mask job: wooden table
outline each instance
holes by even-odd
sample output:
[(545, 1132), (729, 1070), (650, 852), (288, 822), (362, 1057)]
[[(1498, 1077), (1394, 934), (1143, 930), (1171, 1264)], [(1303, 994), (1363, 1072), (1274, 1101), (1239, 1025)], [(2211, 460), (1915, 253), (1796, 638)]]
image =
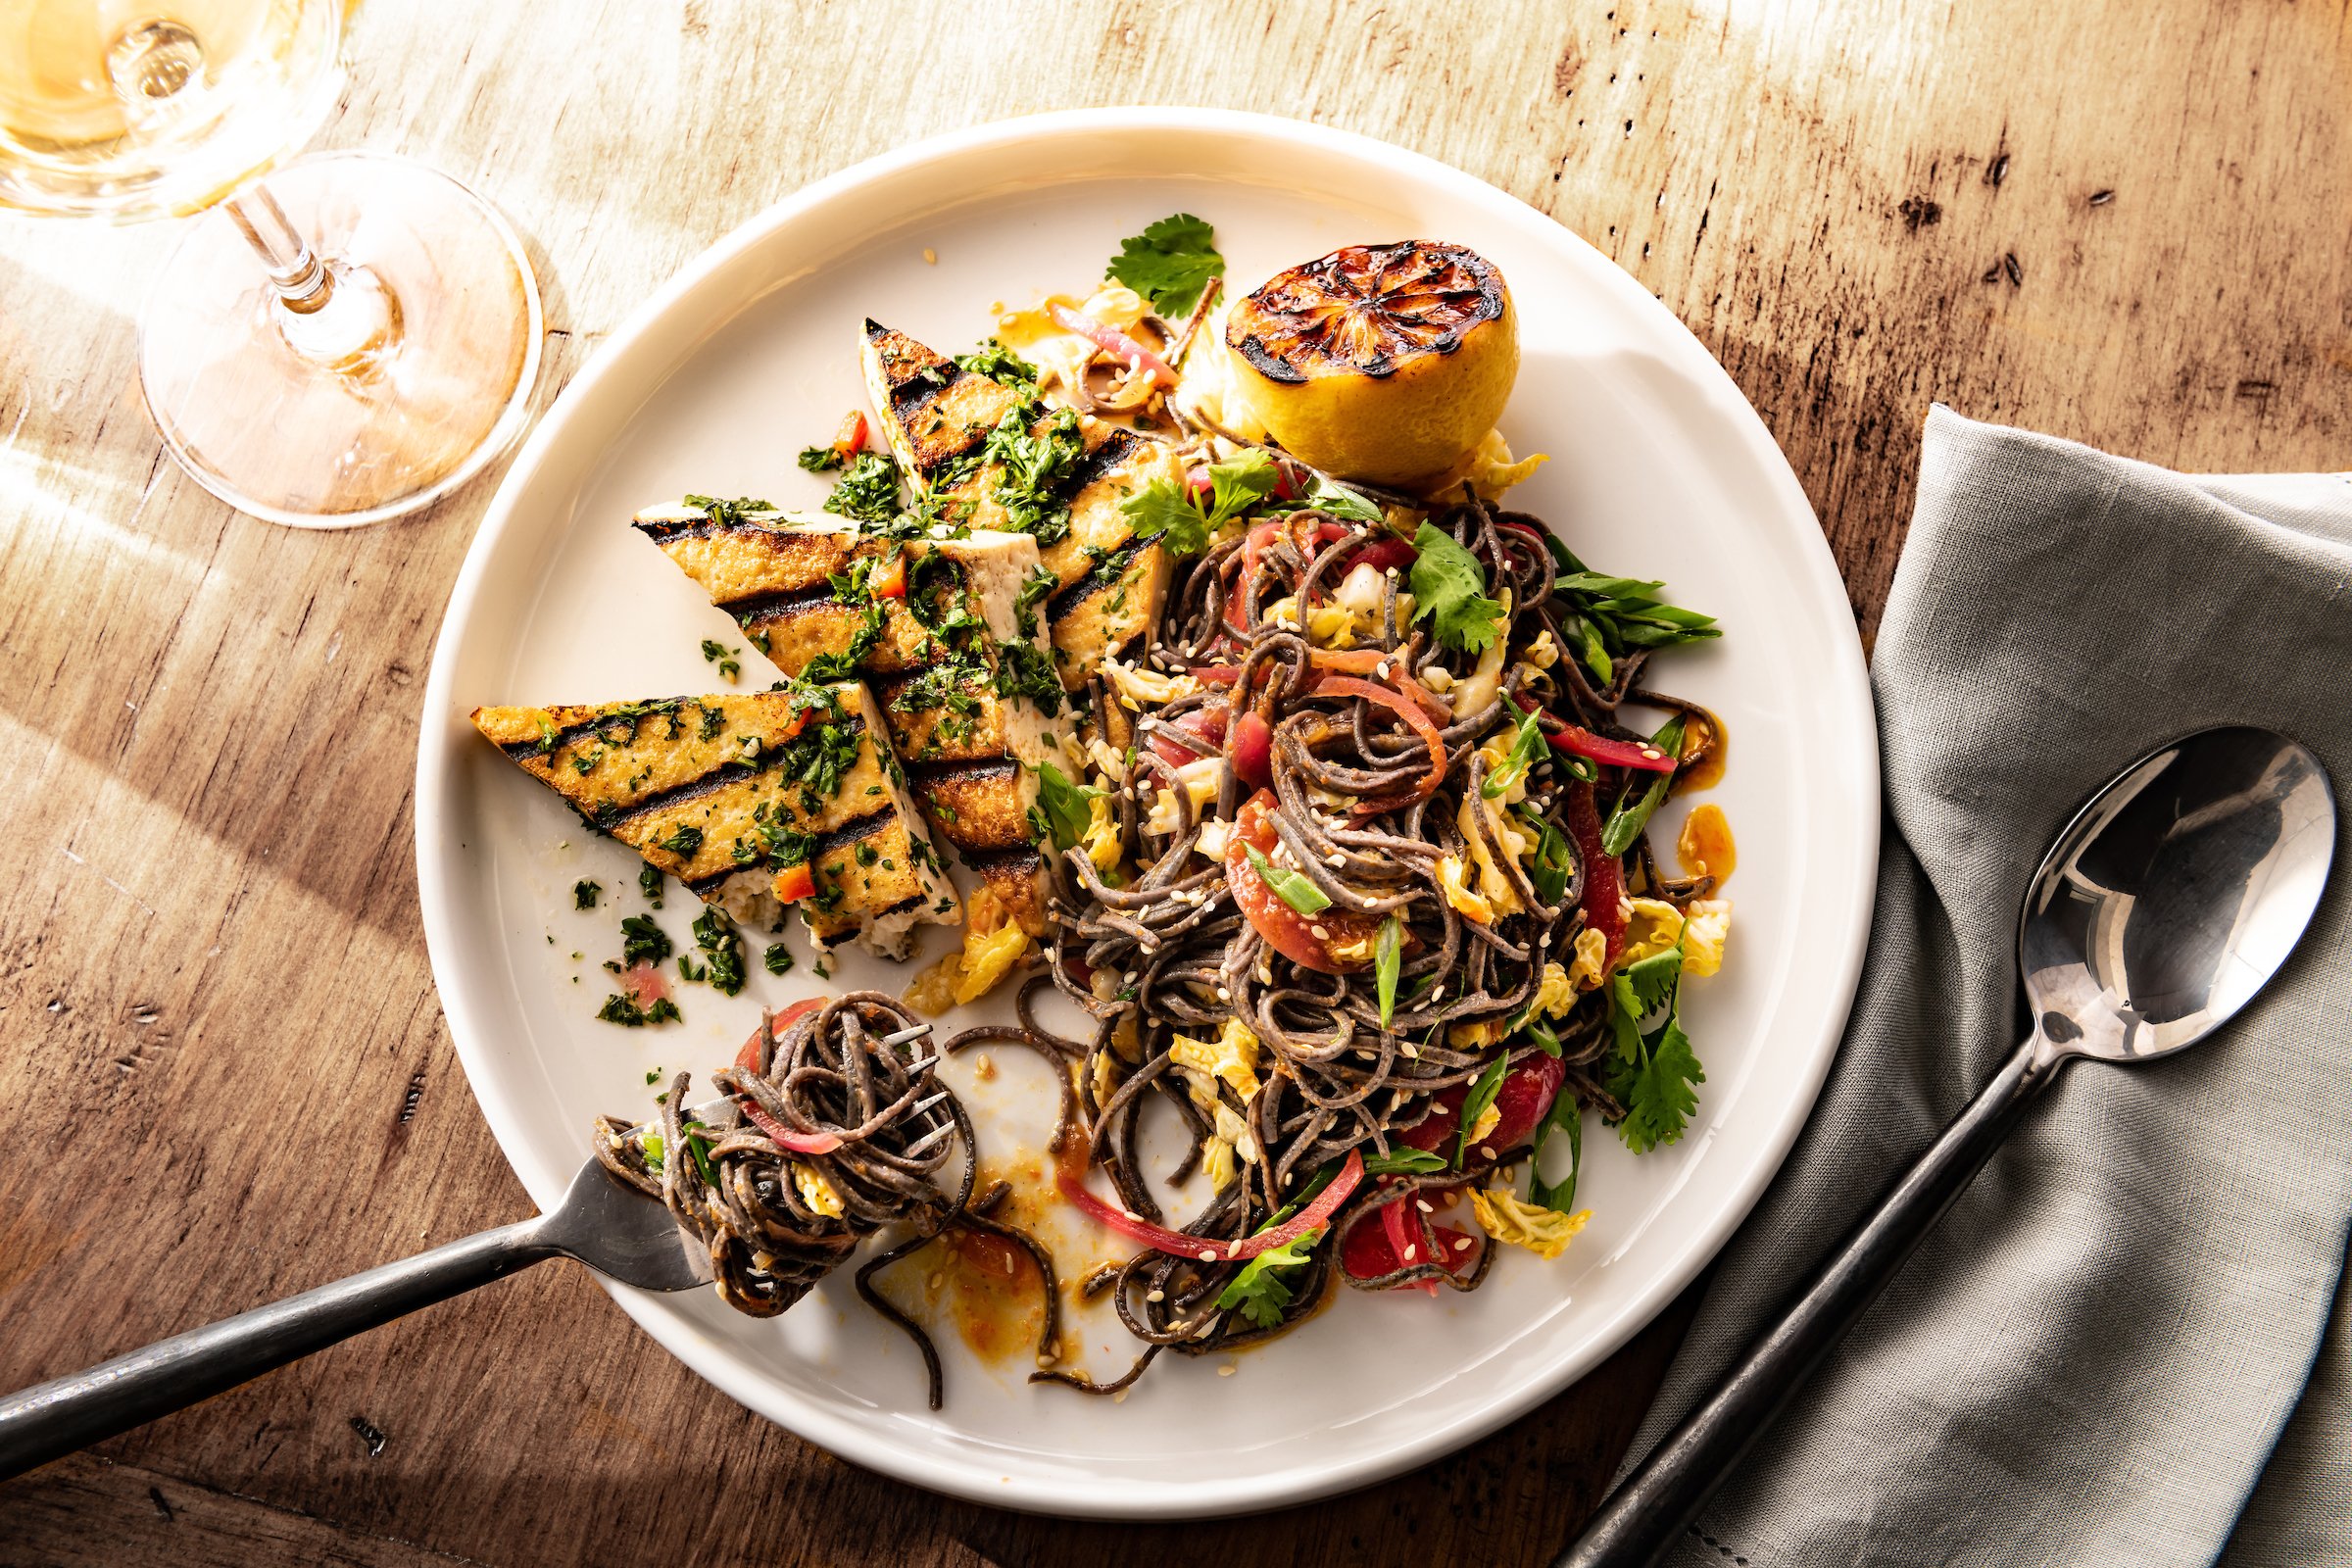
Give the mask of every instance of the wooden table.
[[(1143, 3), (1073, 6), (1042, 22), (1012, 4), (795, 5), (587, 0), (463, 8), (373, 0), (357, 22), (353, 85), (320, 144), (399, 150), (477, 183), (526, 234), (548, 295), (545, 406), (629, 307), (730, 226), (811, 178), (926, 133), (1045, 108), (1157, 100), (1270, 110), (1382, 135), (1457, 165), (1557, 216), (1649, 285), (1726, 364), (1779, 437), (1823, 517), (1867, 637), (1896, 562), (1929, 401), (2179, 466), (2234, 469), (2341, 466), (2352, 427), (2346, 244), (2352, 202), (2351, 24), (2340, 5), (1652, 2), (1409, 7)], [(434, 998), (416, 906), (410, 797), (421, 682), (444, 601), (496, 472), (422, 516), (343, 536), (283, 530), (230, 514), (166, 462), (137, 396), (132, 311), (172, 231), (0, 227), (0, 787), (9, 829), (0, 839), (0, 1387), (14, 1387), (528, 1210), (466, 1092)], [(854, 1469), (752, 1416), (651, 1346), (578, 1270), (552, 1266), (415, 1317), (0, 1490), (0, 1562), (99, 1564), (729, 1562), (1064, 1563), (1173, 1558), (1175, 1533), (1040, 1522), (938, 1498)], [(1359, 1496), (1182, 1534), (1187, 1561), (1539, 1564), (1593, 1504), (1678, 1338), (1688, 1302), (1578, 1388), (1455, 1458)]]

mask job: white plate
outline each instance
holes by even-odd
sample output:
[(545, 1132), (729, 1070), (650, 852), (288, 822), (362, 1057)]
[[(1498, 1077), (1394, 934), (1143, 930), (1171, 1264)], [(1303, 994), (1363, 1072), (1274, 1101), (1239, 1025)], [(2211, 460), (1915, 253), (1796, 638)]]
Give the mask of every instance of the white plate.
[[(435, 975), (461, 1058), (498, 1140), (535, 1200), (552, 1202), (586, 1153), (590, 1115), (643, 1109), (648, 1069), (719, 1065), (769, 1004), (819, 989), (807, 965), (730, 1000), (687, 987), (685, 1024), (631, 1032), (594, 1021), (619, 914), (638, 909), (633, 856), (586, 834), (559, 802), (474, 737), (466, 715), (475, 704), (607, 700), (712, 690), (699, 639), (739, 640), (730, 621), (626, 525), (637, 505), (692, 490), (811, 505), (823, 490), (793, 459), (859, 403), (855, 329), (867, 313), (954, 352), (988, 333), (990, 304), (1089, 284), (1122, 237), (1178, 209), (1210, 219), (1239, 288), (1343, 244), (1427, 235), (1470, 244), (1501, 267), (1521, 315), (1524, 363), (1505, 433), (1553, 461), (1512, 500), (1551, 520), (1598, 569), (1668, 579), (1674, 598), (1721, 616), (1723, 642), (1669, 656), (1658, 678), (1726, 716), (1732, 767), (1717, 792), (1740, 842), (1731, 960), (1721, 976), (1690, 986), (1686, 1020), (1709, 1070), (1696, 1122), (1678, 1147), (1635, 1160), (1603, 1130), (1587, 1139), (1591, 1226), (1560, 1261), (1512, 1250), (1472, 1296), (1372, 1298), (1352, 1291), (1294, 1335), (1236, 1358), (1161, 1358), (1122, 1405), (1022, 1382), (1025, 1365), (983, 1366), (947, 1333), (948, 1408), (928, 1413), (912, 1348), (856, 1300), (845, 1272), (780, 1321), (751, 1321), (709, 1296), (614, 1296), (660, 1343), (751, 1408), (864, 1466), (983, 1502), (1081, 1516), (1166, 1517), (1256, 1510), (1366, 1484), (1441, 1455), (1528, 1410), (1595, 1365), (1691, 1280), (1748, 1210), (1807, 1116), (1846, 1014), (1869, 922), (1879, 824), (1874, 720), (1851, 612), (1806, 499), (1766, 430), (1731, 381), (1666, 309), (1597, 252), (1543, 215), (1460, 172), (1396, 147), (1285, 120), (1188, 110), (1106, 110), (1023, 119), (920, 143), (815, 184), (736, 230), (636, 312), (540, 425), (493, 503), (455, 590), (427, 688), (416, 801), (420, 896)], [(987, 1152), (1032, 1148), (1052, 1117), (1044, 1068), (1002, 1051), (997, 1082), (969, 1088)], [(1100, 1377), (1125, 1367), (1132, 1343), (1090, 1320), (1085, 1359)], [(912, 971), (865, 959), (835, 977), (899, 991)], [(1101, 1237), (1062, 1229), (1064, 1265), (1109, 1255)], [(610, 890), (594, 913), (573, 913), (569, 887), (587, 875)], [(691, 900), (673, 884), (664, 922), (683, 942)], [(746, 685), (773, 677), (747, 653)]]

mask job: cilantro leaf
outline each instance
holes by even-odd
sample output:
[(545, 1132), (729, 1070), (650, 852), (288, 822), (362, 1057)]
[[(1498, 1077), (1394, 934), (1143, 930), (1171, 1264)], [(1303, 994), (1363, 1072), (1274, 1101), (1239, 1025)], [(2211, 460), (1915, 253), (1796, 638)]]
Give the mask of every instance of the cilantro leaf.
[(1643, 1042), (1645, 1059), (1637, 1066), (1612, 1071), (1610, 1089), (1628, 1108), (1618, 1130), (1627, 1147), (1637, 1153), (1678, 1141), (1697, 1102), (1694, 1088), (1705, 1077), (1689, 1039), (1679, 1025), (1679, 1010)]
[(1503, 608), (1498, 602), (1485, 597), (1486, 573), (1472, 553), (1431, 522), (1421, 523), (1414, 540), (1418, 554), (1408, 578), (1416, 600), (1413, 619), (1434, 618), (1439, 641), (1458, 652), (1483, 653), (1498, 636)]
[(1139, 539), (1157, 540), (1173, 557), (1196, 555), (1207, 547), (1208, 522), (1185, 489), (1175, 482), (1160, 478), (1122, 500), (1121, 513), (1130, 519), (1132, 533)]
[(1291, 1288), (1276, 1276), (1274, 1270), (1298, 1267), (1310, 1261), (1309, 1253), (1322, 1237), (1322, 1228), (1311, 1228), (1277, 1248), (1268, 1249), (1250, 1259), (1219, 1296), (1215, 1304), (1221, 1310), (1239, 1309), (1255, 1327), (1268, 1330), (1280, 1324), (1284, 1310), (1295, 1298)]
[(1039, 802), (1047, 830), (1056, 851), (1067, 851), (1084, 840), (1092, 824), (1091, 800), (1104, 793), (1101, 788), (1076, 785), (1050, 760), (1042, 760), (1034, 765), (1040, 780)]
[[(1679, 983), (1684, 956), (1679, 946), (1619, 971), (1611, 980), (1611, 1021), (1617, 1048), (1605, 1063), (1604, 1087), (1627, 1110), (1617, 1125), (1621, 1139), (1636, 1154), (1678, 1141), (1696, 1103), (1694, 1086), (1704, 1081), (1704, 1072), (1679, 1020)], [(1639, 1028), (1641, 1020), (1661, 1010), (1666, 1014), (1656, 1029), (1644, 1035)]]
[(1309, 878), (1298, 872), (1276, 866), (1256, 846), (1247, 846), (1248, 858), (1252, 867), (1271, 890), (1298, 914), (1313, 914), (1328, 906), (1331, 901)]
[(1363, 496), (1315, 473), (1300, 507), (1322, 511), (1337, 519), (1377, 525), (1385, 522), (1385, 514), (1379, 507)]
[(1280, 470), (1269, 453), (1260, 448), (1246, 448), (1227, 463), (1211, 465), (1206, 471), (1212, 487), (1207, 521), (1211, 529), (1243, 514), (1270, 495), (1280, 482)]
[[(1653, 780), (1640, 797), (1630, 802), (1622, 802), (1616, 807), (1604, 828), (1601, 843), (1603, 852), (1611, 856), (1623, 856), (1638, 838), (1655, 809), (1664, 800), (1674, 776), (1672, 772), (1655, 774)], [(1678, 712), (1664, 723), (1652, 737), (1653, 744), (1670, 757), (1680, 758), (1685, 726), (1685, 716)]]
[(1213, 229), (1206, 220), (1181, 212), (1150, 224), (1141, 234), (1123, 239), (1120, 252), (1106, 267), (1105, 277), (1135, 290), (1162, 317), (1179, 318), (1192, 313), (1208, 281), (1223, 275), (1225, 263), (1213, 245)]
[(971, 353), (955, 357), (955, 364), (966, 372), (980, 375), (1004, 385), (1035, 396), (1039, 375), (1037, 368), (1004, 346), (998, 338), (991, 337)]
[(1471, 1146), (1471, 1133), (1475, 1124), (1494, 1103), (1508, 1069), (1509, 1057), (1507, 1052), (1498, 1054), (1470, 1089), (1461, 1106), (1459, 1118), (1460, 1138), (1451, 1163), (1457, 1166), (1463, 1162)]

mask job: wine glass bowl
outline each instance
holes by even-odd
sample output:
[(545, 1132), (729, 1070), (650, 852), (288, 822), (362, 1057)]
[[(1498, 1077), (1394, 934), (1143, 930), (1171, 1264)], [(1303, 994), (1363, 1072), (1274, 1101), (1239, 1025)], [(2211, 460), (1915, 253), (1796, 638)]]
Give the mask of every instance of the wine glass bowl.
[(341, 92), (346, 0), (0, 0), (0, 213), (125, 220), (198, 214), (156, 278), (139, 320), (142, 393), (169, 452), (204, 488), (244, 513), (290, 526), (342, 527), (394, 517), (430, 504), (475, 475), (521, 432), (539, 367), (543, 320), (534, 271), (516, 234), (483, 199), (454, 179), (405, 160), (361, 152), (317, 155), (277, 167), (322, 124)]

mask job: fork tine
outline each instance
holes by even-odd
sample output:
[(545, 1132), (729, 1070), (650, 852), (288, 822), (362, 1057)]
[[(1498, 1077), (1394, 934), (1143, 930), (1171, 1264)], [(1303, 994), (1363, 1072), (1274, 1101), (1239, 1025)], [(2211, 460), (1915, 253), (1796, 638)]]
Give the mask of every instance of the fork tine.
[(902, 1152), (902, 1157), (909, 1157), (918, 1154), (942, 1138), (955, 1130), (955, 1123), (947, 1122), (942, 1124), (908, 1146)]
[(950, 1096), (949, 1091), (943, 1090), (915, 1103), (907, 1113), (913, 1115), (922, 1113), (948, 1100)]
[(932, 1031), (932, 1025), (926, 1022), (880, 1037), (875, 1044), (886, 1047), (894, 1047), (928, 1036)]

